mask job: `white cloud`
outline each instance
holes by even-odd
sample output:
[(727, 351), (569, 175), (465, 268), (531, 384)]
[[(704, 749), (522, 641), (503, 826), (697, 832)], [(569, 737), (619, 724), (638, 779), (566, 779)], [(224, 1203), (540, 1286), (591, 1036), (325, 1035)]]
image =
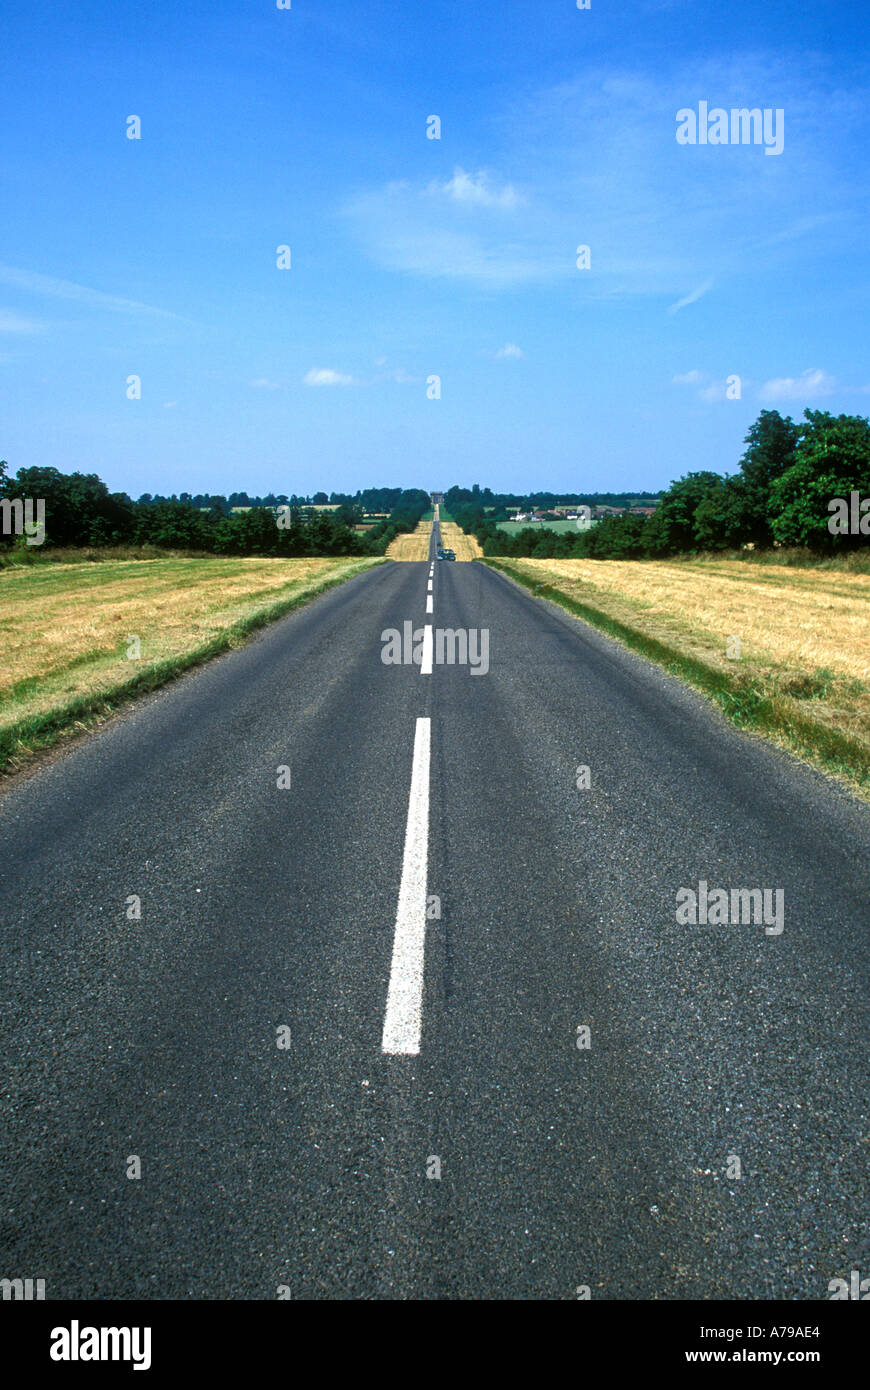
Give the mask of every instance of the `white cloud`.
[(713, 287), (713, 280), (708, 280), (702, 284), (685, 296), (669, 306), (668, 313), (673, 314), (685, 307), (697, 302)]
[(811, 368), (804, 371), (799, 378), (776, 378), (764, 383), (759, 392), (759, 398), (770, 400), (800, 400), (830, 395), (836, 388), (836, 380), (829, 374), (820, 368)]
[(476, 283), (484, 287), (505, 288), (574, 272), (573, 231), (564, 234), (547, 225), (550, 215), (545, 206), (530, 206), (512, 184), (496, 185), (488, 174), (470, 175), (459, 168), (447, 183), (432, 182), (422, 187), (401, 180), (360, 195), (345, 208), (372, 258), (390, 270), (432, 278), (445, 278)]
[(454, 171), (454, 177), (445, 184), (431, 183), (426, 191), (430, 194), (437, 193), (445, 193), (455, 202), (490, 208), (513, 209), (521, 200), (512, 184), (506, 184), (500, 189), (493, 188), (489, 177), (484, 171), (472, 176), (458, 166)]
[(340, 373), (331, 369), (313, 368), (306, 373), (304, 380), (306, 385), (317, 386), (348, 385), (353, 384), (354, 380), (352, 376)]
[(105, 293), (65, 280), (0, 264), (0, 282), (29, 293), (77, 302), (87, 307), (108, 309), (113, 311), (145, 314), (187, 322), (175, 314), (140, 302)]
[[(696, 388), (695, 392), (697, 399), (709, 403), (721, 401), (728, 399), (729, 378), (714, 378), (708, 373), (694, 368), (684, 373), (673, 376), (670, 381), (675, 385)], [(745, 378), (741, 384), (741, 391), (747, 384)]]
[(510, 342), (506, 344), (495, 353), (496, 359), (523, 359), (525, 355), (520, 347), (514, 343)]
[(280, 383), (266, 378), (258, 378), (250, 381), (250, 387), (257, 389), (275, 390), (280, 389)]

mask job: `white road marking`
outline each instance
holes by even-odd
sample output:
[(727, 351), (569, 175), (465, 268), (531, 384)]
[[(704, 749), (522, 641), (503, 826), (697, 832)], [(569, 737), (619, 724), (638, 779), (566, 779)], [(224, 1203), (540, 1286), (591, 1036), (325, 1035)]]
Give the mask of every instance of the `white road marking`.
[(429, 782), (431, 735), (431, 718), (416, 718), (412, 771), (401, 880), (396, 918), (391, 969), (382, 1040), (382, 1052), (395, 1055), (417, 1055), (420, 1050), (426, 917), (426, 897), (428, 869)]
[(433, 625), (427, 624), (424, 628), (420, 675), (431, 675), (433, 663)]
[(427, 597), (427, 601), (426, 614), (434, 614), (433, 597), (431, 593)]
[(433, 580), (431, 577), (428, 582), (427, 588), (428, 592), (432, 592), (433, 586)]

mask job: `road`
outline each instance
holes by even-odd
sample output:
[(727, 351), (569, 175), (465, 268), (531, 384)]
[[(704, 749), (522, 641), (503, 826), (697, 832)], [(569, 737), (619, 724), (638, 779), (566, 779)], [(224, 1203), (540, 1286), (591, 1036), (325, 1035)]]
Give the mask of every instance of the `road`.
[[(578, 1298), (828, 1298), (828, 1280), (870, 1267), (865, 1213), (869, 812), (822, 776), (731, 728), (698, 696), (649, 664), (480, 564), (418, 563), (383, 565), (264, 630), (252, 643), (177, 681), (6, 788), (0, 806), (0, 923), (3, 931), (0, 1274), (45, 1279), (49, 1298)], [(676, 894), (698, 884), (783, 890), (785, 926), (678, 924)], [(382, 633), (405, 624), (489, 632), (488, 671), (459, 664), (384, 664)]]

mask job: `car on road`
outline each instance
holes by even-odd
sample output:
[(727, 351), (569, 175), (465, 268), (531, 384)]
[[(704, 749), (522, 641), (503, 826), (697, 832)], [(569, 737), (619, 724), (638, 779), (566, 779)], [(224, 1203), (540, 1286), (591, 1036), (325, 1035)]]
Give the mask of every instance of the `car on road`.
[(437, 551), (436, 558), (440, 560), (456, 560), (455, 552), (449, 549)]

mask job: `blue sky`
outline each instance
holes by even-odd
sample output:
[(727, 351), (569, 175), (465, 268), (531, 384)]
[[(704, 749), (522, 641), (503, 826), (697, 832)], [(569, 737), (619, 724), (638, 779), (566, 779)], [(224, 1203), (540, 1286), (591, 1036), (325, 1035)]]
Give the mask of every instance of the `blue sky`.
[[(446, 487), (455, 482), (523, 491), (657, 488), (695, 467), (734, 472), (747, 428), (765, 406), (800, 416), (806, 406), (870, 414), (867, 253), (870, 128), (866, 13), (854, 3), (797, 4), (779, 0), (593, 0), (588, 12), (565, 0), (294, 0), (288, 12), (269, 0), (152, 0), (140, 5), (84, 1), (8, 7), (1, 24), (0, 452), (11, 464), (98, 472), (112, 488), (128, 491), (353, 491), (368, 484)], [(675, 139), (677, 110), (708, 104), (784, 110), (784, 152), (769, 157), (761, 146), (680, 146)], [(739, 374), (742, 398), (725, 399), (724, 381)], [(591, 269), (575, 267), (577, 245), (591, 246)], [(126, 139), (128, 115), (141, 117), (141, 140)], [(277, 246), (291, 246), (292, 268), (277, 269)], [(427, 117), (440, 116), (441, 140), (426, 139)], [(126, 379), (140, 376), (142, 399), (127, 400)], [(427, 399), (429, 376), (441, 376), (441, 400)]]

